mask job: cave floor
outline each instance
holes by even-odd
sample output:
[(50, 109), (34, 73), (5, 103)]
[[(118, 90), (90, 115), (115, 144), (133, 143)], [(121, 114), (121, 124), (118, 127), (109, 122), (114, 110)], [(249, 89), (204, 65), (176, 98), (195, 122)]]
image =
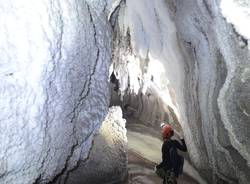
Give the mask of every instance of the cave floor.
[[(142, 126), (138, 127), (133, 125), (127, 127), (128, 149), (128, 178), (125, 184), (161, 184), (162, 180), (155, 174), (154, 170), (154, 166), (161, 161), (161, 146), (162, 142), (159, 138), (155, 138), (155, 134), (158, 133), (153, 131), (147, 131), (147, 134), (142, 134), (144, 128)], [(197, 184), (197, 182), (185, 173), (178, 178), (178, 184)]]

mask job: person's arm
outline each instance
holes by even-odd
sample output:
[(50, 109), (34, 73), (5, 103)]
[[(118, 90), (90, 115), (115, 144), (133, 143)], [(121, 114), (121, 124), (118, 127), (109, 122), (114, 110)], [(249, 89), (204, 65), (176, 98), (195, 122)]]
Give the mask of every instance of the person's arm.
[(185, 145), (185, 140), (183, 139), (181, 139), (182, 144), (181, 144), (176, 140), (174, 140), (174, 145), (175, 143), (176, 148), (184, 152), (188, 151), (187, 150), (186, 143)]

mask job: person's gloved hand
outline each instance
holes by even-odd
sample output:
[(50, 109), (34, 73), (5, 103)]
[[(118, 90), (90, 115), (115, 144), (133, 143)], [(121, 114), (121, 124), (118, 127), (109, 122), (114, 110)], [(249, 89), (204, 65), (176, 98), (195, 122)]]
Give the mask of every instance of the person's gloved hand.
[(155, 165), (154, 167), (154, 171), (155, 173), (157, 169), (157, 165)]
[(184, 135), (182, 129), (180, 132), (180, 139), (184, 139)]
[(180, 139), (184, 139), (184, 135), (182, 130), (178, 132), (176, 130), (176, 133)]

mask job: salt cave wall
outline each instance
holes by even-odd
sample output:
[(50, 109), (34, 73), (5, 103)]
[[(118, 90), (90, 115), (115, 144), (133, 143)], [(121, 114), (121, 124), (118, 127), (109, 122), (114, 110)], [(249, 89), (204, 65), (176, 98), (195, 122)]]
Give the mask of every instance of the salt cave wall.
[[(172, 119), (171, 123), (179, 123), (183, 128), (191, 160), (196, 168), (200, 171), (203, 176), (213, 183), (248, 183), (250, 175), (250, 122), (249, 116), (250, 100), (249, 90), (250, 72), (249, 29), (249, 5), (248, 1), (192, 0), (183, 1), (179, 0), (154, 1), (146, 0), (127, 1), (121, 5), (114, 35), (113, 55), (113, 63), (112, 68), (117, 80), (119, 80), (119, 89), (118, 94), (124, 107), (131, 106), (132, 111), (131, 115), (142, 120), (142, 123), (156, 125), (165, 118), (162, 112), (166, 110), (166, 106), (170, 107), (179, 121)], [(160, 97), (165, 106), (150, 99)], [(145, 122), (146, 117), (150, 115), (150, 119)]]
[(77, 161), (86, 159), (90, 149), (94, 134), (98, 129), (108, 111), (109, 95), (108, 73), (111, 57), (111, 28), (107, 18), (112, 4), (105, 1), (81, 1), (75, 0), (71, 1), (59, 0), (54, 1), (42, 0), (34, 2), (30, 0), (13, 0), (9, 1), (1, 1), (0, 6), (1, 11), (0, 20), (1, 24), (0, 31), (0, 54), (1, 60), (0, 71), (1, 75), (0, 94), (0, 171), (0, 184), (60, 183), (64, 183), (65, 178), (77, 165)]
[[(173, 18), (176, 24), (179, 35), (180, 42), (186, 52), (185, 56), (191, 60), (187, 59), (185, 68), (186, 72), (186, 97), (188, 122), (190, 126), (197, 125), (191, 129), (200, 129), (203, 137), (209, 163), (213, 177), (213, 182), (240, 183), (248, 183), (250, 175), (249, 161), (250, 157), (250, 147), (249, 142), (250, 138), (249, 109), (250, 105), (249, 84), (250, 51), (248, 47), (247, 37), (235, 31), (235, 26), (228, 23), (222, 14), (227, 5), (223, 4), (223, 1), (187, 1), (183, 2), (179, 1), (173, 1), (168, 5), (172, 7)], [(249, 27), (249, 22), (245, 22), (245, 26)], [(245, 3), (246, 9), (250, 6)], [(238, 1), (242, 4), (245, 1)], [(236, 3), (234, 7), (238, 7)]]
[(122, 183), (127, 175), (127, 138), (125, 125), (126, 121), (122, 117), (122, 111), (120, 107), (111, 107), (106, 117), (93, 141), (93, 145), (89, 154), (88, 159), (84, 162), (79, 161), (77, 169), (71, 172), (68, 177), (66, 183), (73, 184), (78, 184), (82, 183), (91, 184), (118, 183)]

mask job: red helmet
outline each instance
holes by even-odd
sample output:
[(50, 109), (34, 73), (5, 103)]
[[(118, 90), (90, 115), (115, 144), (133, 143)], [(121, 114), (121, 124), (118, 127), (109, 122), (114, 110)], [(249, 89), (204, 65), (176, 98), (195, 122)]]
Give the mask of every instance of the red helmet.
[(173, 133), (173, 130), (171, 126), (167, 124), (163, 126), (161, 131), (162, 133), (162, 137), (165, 139), (167, 139), (171, 137)]

